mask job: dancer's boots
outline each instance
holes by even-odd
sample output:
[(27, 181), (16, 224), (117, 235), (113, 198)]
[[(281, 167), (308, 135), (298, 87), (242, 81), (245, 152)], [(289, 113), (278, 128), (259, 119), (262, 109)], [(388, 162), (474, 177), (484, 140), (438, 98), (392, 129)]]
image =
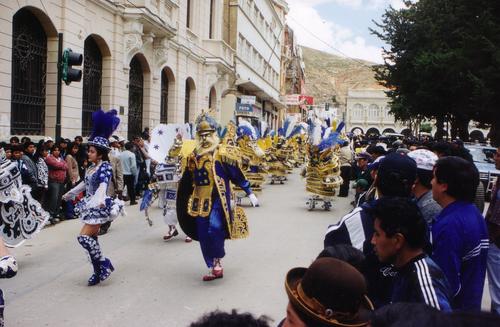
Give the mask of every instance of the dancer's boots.
[(93, 237), (86, 235), (78, 235), (78, 241), (82, 247), (86, 250), (90, 258), (93, 268), (94, 272), (88, 281), (88, 286), (93, 286), (97, 284), (101, 281), (106, 280), (110, 275), (114, 268), (109, 259), (103, 257), (97, 237)]

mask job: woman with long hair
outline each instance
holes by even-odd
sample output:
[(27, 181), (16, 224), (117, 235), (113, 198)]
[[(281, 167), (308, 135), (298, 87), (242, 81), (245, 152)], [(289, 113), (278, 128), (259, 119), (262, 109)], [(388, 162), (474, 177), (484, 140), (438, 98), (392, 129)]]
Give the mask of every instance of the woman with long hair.
[[(75, 143), (70, 143), (67, 148), (68, 151), (65, 158), (68, 168), (68, 175), (66, 187), (66, 190), (69, 190), (76, 186), (81, 180), (79, 170), (79, 166), (77, 160), (79, 155), (80, 147)], [(74, 201), (70, 200), (65, 202), (65, 219), (72, 219), (76, 218), (74, 211)]]
[(51, 153), (44, 159), (48, 167), (48, 208), (51, 216), (50, 221), (53, 224), (59, 222), (61, 215), (61, 201), (64, 190), (65, 183), (67, 172), (67, 163), (62, 159), (59, 145), (54, 145), (51, 149)]
[(42, 139), (36, 146), (36, 150), (34, 156), (34, 161), (36, 165), (37, 175), (37, 187), (36, 191), (33, 195), (33, 198), (39, 202), (43, 205), (45, 201), (45, 197), (48, 187), (48, 167), (46, 163), (45, 164), (45, 159), (48, 155), (48, 151), (44, 148)]
[(68, 173), (69, 181), (68, 183), (71, 189), (73, 187), (80, 181), (79, 169), (77, 159), (79, 155), (78, 153), (80, 149), (77, 143), (71, 143), (68, 147), (68, 152), (67, 152), (65, 160), (67, 164), (68, 168)]
[(119, 121), (116, 110), (112, 110), (106, 113), (100, 110), (93, 113), (93, 130), (88, 143), (88, 156), (89, 166), (85, 173), (84, 182), (79, 184), (63, 196), (65, 200), (74, 199), (74, 197), (85, 190), (85, 197), (78, 202), (75, 207), (75, 213), (77, 213), (84, 224), (77, 239), (80, 245), (88, 252), (93, 268), (93, 273), (88, 281), (88, 285), (92, 286), (107, 279), (110, 275), (114, 268), (110, 260), (102, 255), (101, 249), (98, 240), (98, 234), (101, 224), (111, 221), (116, 218), (123, 208), (123, 202), (117, 199), (113, 199), (107, 195), (108, 186), (112, 178), (112, 168), (108, 156), (110, 149), (108, 139), (111, 135), (118, 125)]

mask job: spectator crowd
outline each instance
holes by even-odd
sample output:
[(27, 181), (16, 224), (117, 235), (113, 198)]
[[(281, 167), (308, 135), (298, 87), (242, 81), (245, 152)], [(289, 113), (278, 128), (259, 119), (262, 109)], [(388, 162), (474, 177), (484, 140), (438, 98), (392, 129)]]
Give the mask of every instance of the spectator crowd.
[[(389, 143), (355, 137), (351, 142), (343, 142), (339, 152), (341, 174), (344, 180), (338, 196), (348, 197), (351, 183), (355, 190), (354, 209), (328, 228), (324, 240), (324, 249), (310, 266), (290, 269), (285, 278), (285, 290), (289, 300), (285, 318), (279, 323), (279, 327), (368, 326), (500, 326), (500, 178), (490, 180), (494, 186), (490, 194), (488, 186), (483, 184), (471, 155), (461, 141), (437, 142), (430, 140), (399, 140)], [(247, 313), (212, 311), (190, 326), (270, 326), (270, 318), (263, 316), (256, 318)], [(482, 304), (486, 275), (488, 279), (491, 308), (485, 312)], [(500, 146), (491, 159), (500, 170)]]
[[(77, 201), (83, 197), (83, 192), (75, 200), (65, 201), (61, 199), (64, 194), (78, 184), (84, 182), (86, 169), (88, 165), (87, 147), (82, 136), (77, 136), (72, 140), (65, 138), (60, 138), (55, 141), (49, 136), (35, 143), (28, 137), (19, 138), (13, 135), (8, 142), (0, 142), (0, 148), (4, 150), (7, 158), (17, 164), (22, 178), (22, 183), (31, 186), (31, 194), (51, 216), (47, 224), (52, 225), (64, 220), (78, 218), (73, 208)], [(135, 205), (150, 181), (156, 162), (152, 161), (148, 154), (149, 136), (148, 129), (145, 129), (141, 136), (134, 137), (130, 142), (118, 136), (112, 136), (110, 140), (111, 151), (109, 157), (113, 172), (113, 179), (109, 186), (108, 195), (119, 198), (126, 201), (130, 201), (130, 205)], [(110, 225), (102, 225), (101, 234), (106, 233)]]

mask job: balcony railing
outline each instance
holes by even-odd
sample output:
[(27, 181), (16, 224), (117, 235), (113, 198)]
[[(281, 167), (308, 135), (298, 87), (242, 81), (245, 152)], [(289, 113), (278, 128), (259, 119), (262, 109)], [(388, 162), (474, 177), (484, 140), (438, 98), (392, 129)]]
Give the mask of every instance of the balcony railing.
[(158, 28), (165, 28), (169, 30), (175, 30), (177, 25), (175, 10), (179, 8), (178, 0), (117, 0), (126, 8), (125, 13), (127, 15), (140, 15), (147, 18), (147, 20)]
[(210, 39), (206, 40), (203, 40), (203, 48), (208, 52), (204, 55), (208, 58), (220, 59), (222, 61), (227, 65), (232, 67), (234, 64), (234, 56), (235, 52), (227, 43), (222, 40), (215, 40)]

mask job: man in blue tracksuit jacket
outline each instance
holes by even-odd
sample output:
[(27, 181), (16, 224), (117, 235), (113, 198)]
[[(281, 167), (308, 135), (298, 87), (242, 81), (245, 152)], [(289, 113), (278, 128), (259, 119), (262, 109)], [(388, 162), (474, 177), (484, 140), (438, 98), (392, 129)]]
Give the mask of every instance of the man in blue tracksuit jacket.
[(371, 215), (375, 217), (374, 226), (374, 232), (370, 242), (374, 245), (375, 253), (381, 262), (393, 265), (396, 275), (394, 279), (390, 296), (390, 302), (423, 303), (436, 309), (449, 312), (451, 308), (450, 302), (451, 296), (448, 283), (442, 271), (434, 261), (425, 253), (424, 248), (427, 243), (427, 235), (428, 227), (416, 203), (412, 199), (399, 197), (383, 197), (377, 201), (370, 210)]
[[(374, 221), (375, 219), (371, 213), (371, 209), (376, 201), (370, 201), (355, 209), (343, 217), (339, 223), (329, 226), (324, 241), (324, 247), (340, 244), (346, 244), (363, 251), (366, 259), (363, 272), (368, 284), (368, 296), (376, 308), (390, 303), (394, 278), (398, 274), (393, 269), (389, 263), (384, 263), (379, 261), (374, 251), (371, 241), (373, 234)], [(381, 160), (376, 178), (374, 184), (380, 197), (398, 196), (411, 198), (411, 190), (416, 178), (417, 172), (417, 166), (414, 160), (409, 157), (394, 153), (386, 156)]]
[(453, 310), (480, 311), (486, 271), (487, 252), (489, 244), (486, 226), (483, 216), (472, 203), (479, 180), (478, 172), (474, 165), (463, 159), (456, 157), (445, 157), (437, 161), (434, 170), (434, 177), (432, 181), (432, 187), (433, 197), (443, 209), (432, 225), (432, 239), (433, 247), (432, 258), (444, 272), (450, 285), (453, 294), (452, 305)]

